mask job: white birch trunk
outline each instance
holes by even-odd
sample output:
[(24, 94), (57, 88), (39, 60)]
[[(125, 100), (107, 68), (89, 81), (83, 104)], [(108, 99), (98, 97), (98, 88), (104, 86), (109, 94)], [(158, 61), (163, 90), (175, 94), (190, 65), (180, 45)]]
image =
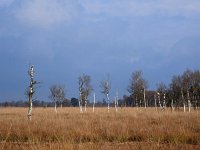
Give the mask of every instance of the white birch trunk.
[(146, 98), (145, 87), (144, 90), (144, 97), (145, 109), (145, 111), (147, 107)]
[(115, 97), (115, 111), (117, 112), (118, 111), (117, 106), (117, 97)]
[(136, 102), (137, 112), (138, 110), (138, 100), (136, 95)]
[(115, 102), (115, 111), (118, 112), (118, 92), (116, 93)]
[(181, 88), (181, 92), (183, 104), (184, 113), (186, 111), (185, 98), (184, 100), (183, 90)]
[(198, 107), (198, 103), (196, 95), (195, 97), (195, 108), (197, 111)]
[(157, 98), (155, 93), (154, 97), (154, 101), (155, 103), (154, 104), (157, 112)]
[(163, 105), (163, 109), (167, 108), (166, 107), (166, 94), (164, 92), (164, 96)]
[(174, 111), (174, 107), (173, 98), (171, 104), (172, 111)]
[(95, 92), (93, 98), (94, 98), (93, 105), (93, 112), (95, 112), (95, 103), (96, 99)]
[(186, 106), (184, 102), (183, 106), (184, 108), (184, 112), (186, 112)]
[(87, 110), (87, 100), (85, 100), (85, 113)]
[(187, 95), (188, 103), (188, 111), (191, 112), (191, 103), (190, 98), (189, 91), (187, 91)]
[(29, 95), (29, 104), (28, 115), (28, 119), (31, 120), (32, 118), (31, 119), (32, 115), (32, 99), (34, 91), (33, 93), (33, 87), (36, 82), (34, 80), (34, 68), (32, 65), (30, 69), (28, 72), (28, 73), (30, 77), (30, 83), (28, 97)]
[(79, 103), (80, 113), (84, 112), (83, 111), (82, 106), (82, 95), (80, 91), (80, 96)]
[(110, 104), (109, 95), (107, 93), (107, 97), (108, 109), (108, 113), (110, 110)]
[(161, 100), (160, 93), (158, 93), (158, 100), (160, 109), (162, 109)]
[(55, 100), (55, 107), (54, 107), (56, 114), (57, 112), (57, 105)]
[(32, 118), (32, 97), (33, 96), (29, 95), (29, 104), (28, 115), (28, 119), (31, 120)]
[(79, 102), (80, 113), (84, 112), (83, 111), (81, 101), (80, 99)]

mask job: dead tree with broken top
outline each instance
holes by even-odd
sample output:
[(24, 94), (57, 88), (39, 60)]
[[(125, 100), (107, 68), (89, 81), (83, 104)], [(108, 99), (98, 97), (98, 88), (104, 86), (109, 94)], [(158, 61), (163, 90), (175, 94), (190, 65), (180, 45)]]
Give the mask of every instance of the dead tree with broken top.
[(28, 95), (29, 102), (28, 115), (27, 115), (29, 120), (31, 120), (32, 116), (32, 112), (33, 102), (33, 95), (35, 92), (35, 86), (37, 83), (34, 79), (34, 66), (32, 65), (28, 71), (28, 74), (30, 78), (30, 82), (29, 89), (28, 89), (26, 94)]

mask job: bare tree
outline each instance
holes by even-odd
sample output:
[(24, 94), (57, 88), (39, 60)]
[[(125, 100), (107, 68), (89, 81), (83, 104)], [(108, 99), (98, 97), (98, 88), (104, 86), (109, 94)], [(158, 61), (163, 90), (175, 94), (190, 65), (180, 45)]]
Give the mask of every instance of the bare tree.
[(181, 102), (181, 103), (184, 107), (185, 109), (185, 103), (182, 93), (182, 81), (181, 76), (173, 76), (170, 84), (170, 90), (172, 95), (172, 99), (171, 106), (173, 111), (174, 109), (174, 104), (177, 103), (177, 104)]
[(83, 112), (82, 107), (83, 100), (83, 96), (82, 96), (84, 91), (83, 88), (83, 83), (84, 85), (83, 80), (80, 76), (78, 79), (79, 89), (79, 104), (80, 112), (82, 113)]
[(181, 94), (185, 94), (187, 98), (188, 106), (188, 110), (190, 113), (191, 109), (191, 105), (190, 94), (190, 89), (192, 86), (191, 78), (192, 74), (192, 71), (191, 70), (187, 70), (183, 73), (182, 78), (182, 86), (183, 92), (182, 90), (183, 93)]
[(118, 92), (116, 92), (115, 101), (115, 111), (118, 112), (118, 98), (119, 100), (118, 96)]
[(196, 70), (191, 74), (191, 79), (192, 85), (190, 89), (190, 90), (192, 97), (193, 103), (194, 101), (195, 109), (199, 108), (198, 107), (198, 101), (200, 90), (200, 71)]
[(27, 94), (29, 98), (29, 103), (28, 116), (29, 120), (31, 120), (32, 114), (32, 109), (33, 103), (32, 105), (33, 99), (33, 95), (35, 92), (35, 87), (34, 87), (37, 83), (34, 79), (34, 66), (32, 65), (29, 70), (28, 73), (30, 77), (30, 81), (29, 90), (27, 90), (25, 94)]
[[(161, 82), (157, 84), (157, 91), (159, 104), (160, 108), (165, 109), (166, 107), (166, 96), (167, 86), (162, 82)], [(161, 103), (162, 100), (162, 105)]]
[(172, 91), (173, 95), (173, 101), (178, 104), (180, 104), (180, 101), (183, 107), (185, 113), (186, 110), (186, 105), (188, 106), (188, 110), (190, 113), (192, 105), (196, 108), (198, 107), (198, 102), (200, 94), (200, 73), (198, 70), (192, 71), (188, 69), (180, 76), (173, 76), (172, 79), (170, 86), (170, 90)]
[(82, 112), (82, 106), (84, 103), (85, 108), (85, 112), (86, 112), (88, 100), (88, 98), (92, 90), (91, 81), (91, 77), (88, 75), (83, 74), (83, 75), (78, 78), (79, 88), (80, 99), (79, 102), (80, 112)]
[(154, 106), (156, 109), (157, 112), (157, 93), (155, 93), (154, 96)]
[(96, 96), (95, 93), (94, 92), (93, 99), (93, 113), (95, 110)]
[(50, 94), (49, 98), (54, 101), (55, 107), (54, 106), (55, 110), (56, 114), (57, 112), (57, 102), (58, 104), (59, 102), (62, 109), (62, 104), (65, 98), (65, 91), (63, 86), (59, 85), (53, 85), (48, 89), (50, 90)]
[(108, 113), (110, 109), (110, 102), (109, 95), (111, 87), (109, 79), (109, 76), (107, 76), (107, 79), (102, 81), (101, 81), (100, 85), (101, 91), (101, 93), (103, 93), (107, 100), (108, 108), (107, 106), (108, 109)]
[[(129, 93), (133, 96), (135, 100), (136, 105), (137, 109), (139, 107), (137, 106), (142, 106), (142, 98), (146, 109), (147, 104), (146, 97), (146, 91), (148, 84), (147, 82), (143, 77), (142, 71), (136, 71), (134, 72), (133, 72), (131, 76), (130, 83), (128, 86), (128, 89), (127, 89)], [(139, 105), (138, 104), (139, 102)]]

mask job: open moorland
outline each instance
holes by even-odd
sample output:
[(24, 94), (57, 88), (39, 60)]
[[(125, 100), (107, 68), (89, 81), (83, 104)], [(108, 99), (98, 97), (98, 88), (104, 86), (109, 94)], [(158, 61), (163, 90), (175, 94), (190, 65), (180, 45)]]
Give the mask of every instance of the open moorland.
[(157, 111), (153, 108), (149, 108), (145, 111), (142, 107), (138, 110), (135, 108), (119, 108), (118, 112), (116, 113), (112, 107), (109, 114), (106, 108), (96, 108), (94, 113), (92, 112), (92, 108), (88, 108), (87, 112), (79, 113), (79, 108), (59, 108), (57, 115), (53, 108), (34, 108), (32, 119), (31, 121), (27, 119), (27, 108), (0, 108), (0, 149), (20, 149), (18, 150), (27, 149), (32, 150), (40, 149), (42, 150), (49, 149), (104, 149), (112, 150), (119, 149), (121, 150), (134, 149), (200, 149), (200, 111), (194, 110), (190, 113), (181, 111), (181, 110), (172, 112), (171, 110)]

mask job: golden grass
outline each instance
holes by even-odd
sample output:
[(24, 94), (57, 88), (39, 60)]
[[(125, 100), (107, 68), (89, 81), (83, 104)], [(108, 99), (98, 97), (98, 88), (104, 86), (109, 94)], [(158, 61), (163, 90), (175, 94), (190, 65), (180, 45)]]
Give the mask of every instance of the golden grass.
[(34, 108), (33, 111), (32, 121), (27, 120), (27, 108), (0, 108), (0, 148), (3, 149), (68, 149), (135, 149), (200, 149), (200, 111), (194, 111), (190, 113), (185, 113), (181, 111), (175, 112), (171, 112), (170, 110), (160, 111), (156, 111), (152, 107), (146, 110), (142, 109), (138, 111), (134, 108), (120, 108), (118, 112), (115, 112), (114, 108), (112, 108), (109, 114), (106, 108), (96, 108), (95, 113), (92, 112), (92, 108), (89, 108), (86, 113), (80, 114), (79, 112), (79, 108), (68, 108), (58, 109), (58, 113), (56, 115), (53, 108)]

